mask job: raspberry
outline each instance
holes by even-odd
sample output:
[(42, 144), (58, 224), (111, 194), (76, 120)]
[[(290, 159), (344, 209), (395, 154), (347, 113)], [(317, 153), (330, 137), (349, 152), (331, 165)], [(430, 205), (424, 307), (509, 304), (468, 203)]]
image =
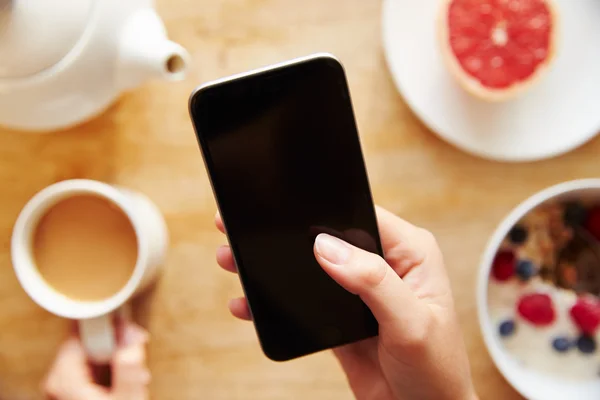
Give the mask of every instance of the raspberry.
[(519, 300), (517, 307), (518, 313), (526, 320), (537, 326), (546, 326), (551, 324), (555, 319), (555, 312), (552, 300), (549, 295), (541, 293), (535, 293), (522, 296)]
[(600, 301), (590, 297), (580, 297), (570, 311), (570, 315), (575, 324), (578, 326), (582, 333), (589, 335), (594, 335), (600, 324)]
[(515, 268), (516, 258), (513, 252), (506, 250), (502, 250), (497, 253), (494, 259), (492, 266), (492, 274), (495, 279), (499, 281), (505, 281), (512, 277), (515, 272)]
[(585, 222), (585, 227), (596, 239), (600, 240), (600, 207), (593, 207), (588, 213), (587, 218)]

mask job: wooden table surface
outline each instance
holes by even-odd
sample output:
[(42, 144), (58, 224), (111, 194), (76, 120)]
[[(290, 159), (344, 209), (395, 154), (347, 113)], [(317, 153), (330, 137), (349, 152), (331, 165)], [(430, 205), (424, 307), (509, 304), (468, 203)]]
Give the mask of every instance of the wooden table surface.
[(12, 269), (9, 251), (11, 229), (21, 208), (33, 194), (53, 182), (70, 178), (88, 178), (121, 184), (142, 191), (155, 201), (167, 218), (172, 243), (165, 271), (154, 290), (136, 301), (136, 315), (150, 329), (149, 361), (153, 376), (151, 387), (152, 398), (161, 400), (208, 399), (348, 399), (353, 398), (333, 357), (327, 352), (284, 364), (272, 363), (262, 355), (251, 324), (237, 321), (226, 310), (227, 299), (242, 293), (236, 277), (217, 269), (213, 251), (224, 239), (213, 229), (214, 201), (186, 111), (189, 92), (200, 82), (313, 52), (326, 50), (337, 55), (345, 64), (376, 202), (435, 233), (444, 251), (469, 352), (476, 388), (483, 399), (520, 399), (502, 378), (488, 356), (478, 329), (474, 291), (479, 257), (491, 232), (506, 212), (531, 193), (564, 180), (594, 176), (598, 172), (599, 139), (575, 151), (553, 160), (527, 164), (501, 164), (468, 156), (438, 139), (413, 115), (394, 87), (384, 59), (380, 31), (381, 3), (373, 0), (163, 0), (157, 5), (173, 39), (188, 47), (194, 61), (187, 79), (180, 83), (151, 82), (127, 94), (99, 118), (68, 131), (39, 136), (0, 130), (0, 180), (3, 190), (0, 201), (0, 399), (42, 399), (38, 387), (69, 324), (37, 307), (20, 288)]

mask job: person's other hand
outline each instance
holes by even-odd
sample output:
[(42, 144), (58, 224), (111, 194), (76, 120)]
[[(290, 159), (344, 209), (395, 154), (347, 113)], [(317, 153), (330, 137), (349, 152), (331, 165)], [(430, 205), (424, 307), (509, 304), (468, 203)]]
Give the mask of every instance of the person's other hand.
[[(467, 354), (455, 312), (453, 299), (441, 252), (432, 234), (405, 221), (378, 206), (377, 211), (378, 224), (385, 258), (362, 250), (327, 234), (317, 236), (314, 247), (315, 257), (323, 269), (345, 289), (360, 296), (372, 311), (379, 323), (379, 336), (333, 350), (343, 367), (356, 398), (360, 400), (414, 400), (418, 399), (453, 400), (476, 400)], [(232, 314), (241, 319), (250, 320), (251, 316), (245, 297), (230, 300), (229, 307)], [(217, 251), (217, 263), (226, 270), (235, 272), (236, 268), (230, 248), (222, 245)], [(224, 231), (222, 219), (217, 214), (216, 224), (220, 231)]]
[(145, 345), (148, 339), (148, 334), (140, 327), (132, 323), (126, 323), (123, 329), (123, 334), (111, 364), (112, 376), (112, 388), (107, 388), (94, 383), (93, 376), (86, 357), (85, 351), (79, 339), (74, 336), (68, 339), (62, 345), (43, 385), (44, 393), (54, 400), (145, 400), (149, 399), (147, 386), (150, 380), (150, 374), (146, 366), (146, 354)]

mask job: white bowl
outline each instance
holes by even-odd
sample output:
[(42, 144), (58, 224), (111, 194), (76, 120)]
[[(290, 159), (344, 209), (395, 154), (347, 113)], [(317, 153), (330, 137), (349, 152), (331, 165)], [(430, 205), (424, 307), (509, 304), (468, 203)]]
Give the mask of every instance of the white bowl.
[(507, 381), (522, 395), (531, 400), (562, 400), (567, 399), (588, 400), (596, 400), (600, 398), (600, 379), (592, 381), (578, 381), (562, 380), (558, 377), (542, 374), (521, 365), (508, 353), (504, 349), (496, 334), (496, 327), (492, 323), (488, 310), (488, 285), (492, 263), (501, 243), (513, 226), (529, 212), (538, 206), (550, 200), (565, 200), (577, 198), (596, 198), (600, 200), (600, 179), (583, 179), (563, 183), (553, 186), (535, 194), (517, 206), (500, 224), (489, 241), (482, 257), (477, 285), (477, 300), (479, 321), (485, 344), (495, 364)]

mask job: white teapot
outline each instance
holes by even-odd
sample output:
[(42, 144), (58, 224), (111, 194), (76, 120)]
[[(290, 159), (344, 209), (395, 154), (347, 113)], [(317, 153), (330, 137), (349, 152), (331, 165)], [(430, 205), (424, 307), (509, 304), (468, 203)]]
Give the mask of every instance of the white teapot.
[(101, 113), (125, 90), (133, 88), (149, 78), (157, 77), (169, 80), (181, 80), (184, 76), (190, 56), (183, 47), (167, 39), (165, 27), (155, 11), (152, 0), (0, 0), (0, 125), (15, 129), (41, 132), (70, 127)]

